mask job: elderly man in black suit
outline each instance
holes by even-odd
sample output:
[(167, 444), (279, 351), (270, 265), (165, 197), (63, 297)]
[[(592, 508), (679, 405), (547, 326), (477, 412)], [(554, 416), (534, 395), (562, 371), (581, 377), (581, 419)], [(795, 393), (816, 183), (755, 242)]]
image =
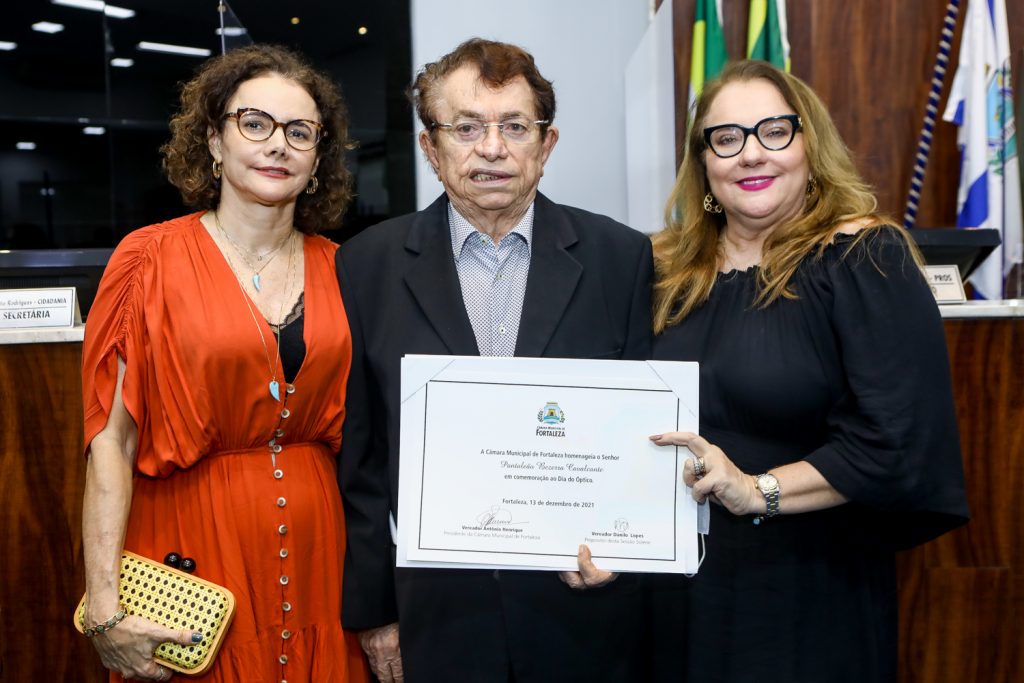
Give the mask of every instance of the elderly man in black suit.
[[(538, 72), (531, 55), (516, 46), (473, 38), (421, 71), (412, 88), (412, 98), (425, 128), (418, 139), (445, 192), (427, 209), (374, 226), (340, 247), (336, 266), (355, 345), (339, 474), (346, 509), (348, 534), (342, 622), (357, 631), (376, 674), (382, 681), (445, 682), (635, 681), (643, 678), (641, 596), (637, 576), (608, 574), (595, 567), (585, 546), (579, 551), (579, 572), (497, 571), (454, 569), (396, 569), (392, 530), (398, 505), (400, 360), (404, 354), (438, 354), (623, 359), (646, 359), (650, 343), (651, 247), (647, 237), (606, 217), (556, 204), (536, 191), (545, 165), (558, 139), (553, 85)], [(577, 172), (585, 175), (592, 160), (581, 160)]]

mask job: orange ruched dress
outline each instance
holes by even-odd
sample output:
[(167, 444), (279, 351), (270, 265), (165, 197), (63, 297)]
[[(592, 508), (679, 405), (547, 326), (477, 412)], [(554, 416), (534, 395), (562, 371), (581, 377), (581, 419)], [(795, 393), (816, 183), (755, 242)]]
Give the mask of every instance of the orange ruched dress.
[[(238, 611), (212, 669), (197, 681), (361, 682), (367, 680), (366, 666), (356, 635), (343, 631), (340, 620), (345, 533), (343, 509), (336, 478), (347, 379), (351, 361), (351, 338), (334, 270), (335, 244), (322, 237), (305, 236), (305, 358), (293, 383), (295, 392), (287, 394), (272, 330), (253, 305), (254, 317), (229, 265), (195, 213), (128, 234), (111, 257), (87, 321), (83, 354), (83, 381), (86, 445), (106, 425), (116, 385), (118, 355), (127, 363), (122, 399), (139, 430), (133, 495), (124, 548), (160, 561), (172, 550), (196, 561), (195, 575), (228, 587), (236, 597)], [(281, 383), (281, 403), (269, 394), (270, 369), (260, 330)]]

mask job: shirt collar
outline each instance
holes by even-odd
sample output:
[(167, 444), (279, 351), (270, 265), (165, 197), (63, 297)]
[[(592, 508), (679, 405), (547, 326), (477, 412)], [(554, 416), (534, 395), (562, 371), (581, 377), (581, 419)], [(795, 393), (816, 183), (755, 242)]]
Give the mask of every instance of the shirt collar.
[[(453, 204), (448, 202), (448, 215), (453, 253), (457, 262), (468, 238), (481, 233), (464, 217), (456, 210)], [(531, 247), (534, 215), (534, 203), (531, 203), (521, 219), (516, 225), (505, 237), (515, 234), (524, 240), (528, 248)]]

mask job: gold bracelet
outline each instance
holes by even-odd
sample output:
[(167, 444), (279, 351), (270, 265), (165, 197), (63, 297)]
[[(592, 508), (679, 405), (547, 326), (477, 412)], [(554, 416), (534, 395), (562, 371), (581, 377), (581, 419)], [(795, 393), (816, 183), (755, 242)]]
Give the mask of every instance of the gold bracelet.
[(90, 628), (85, 628), (83, 632), (86, 637), (90, 638), (96, 635), (101, 634), (113, 628), (125, 618), (127, 614), (124, 604), (120, 604), (119, 609), (114, 615), (107, 620)]

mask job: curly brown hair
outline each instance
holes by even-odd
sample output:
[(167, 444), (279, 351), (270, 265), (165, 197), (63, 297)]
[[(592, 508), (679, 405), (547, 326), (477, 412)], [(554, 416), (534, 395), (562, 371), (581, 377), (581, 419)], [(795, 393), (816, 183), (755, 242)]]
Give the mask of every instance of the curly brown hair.
[(433, 139), (436, 131), (434, 113), (441, 83), (450, 74), (463, 66), (471, 65), (477, 67), (482, 81), (490, 87), (500, 88), (519, 76), (523, 77), (534, 93), (538, 117), (548, 122), (541, 127), (542, 134), (554, 120), (556, 104), (553, 84), (541, 75), (531, 54), (522, 48), (512, 44), (476, 38), (472, 38), (462, 43), (454, 50), (436, 61), (425, 65), (409, 88), (407, 93), (422, 123)]
[(281, 46), (257, 44), (239, 48), (205, 62), (192, 79), (181, 86), (180, 108), (170, 121), (171, 139), (161, 147), (163, 166), (169, 180), (180, 192), (185, 203), (201, 209), (214, 209), (219, 201), (221, 182), (212, 175), (212, 157), (207, 143), (210, 129), (223, 131), (225, 107), (243, 82), (266, 74), (277, 74), (298, 84), (308, 92), (316, 104), (326, 134), (317, 147), (319, 191), (314, 194), (301, 193), (296, 202), (294, 222), (299, 231), (309, 234), (336, 227), (353, 197), (352, 176), (344, 163), (345, 151), (354, 147), (348, 136), (348, 115), (338, 87), (327, 75), (315, 69), (299, 54)]

